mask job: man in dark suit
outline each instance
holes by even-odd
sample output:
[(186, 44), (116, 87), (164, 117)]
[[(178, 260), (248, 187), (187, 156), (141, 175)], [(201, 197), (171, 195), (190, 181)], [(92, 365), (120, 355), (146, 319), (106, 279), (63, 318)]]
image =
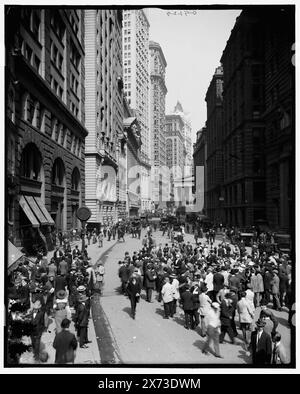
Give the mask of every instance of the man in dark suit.
[(152, 296), (152, 291), (155, 287), (155, 283), (156, 279), (155, 271), (153, 268), (152, 264), (150, 263), (151, 264), (147, 264), (147, 268), (145, 274), (144, 281), (146, 292), (146, 300), (147, 302), (151, 302)]
[(220, 290), (221, 289), (223, 288), (224, 284), (224, 277), (220, 272), (221, 270), (219, 266), (218, 268), (217, 266), (216, 271), (213, 276), (213, 291), (214, 289), (213, 296), (213, 301), (216, 301), (216, 296)]
[(219, 343), (223, 343), (224, 338), (226, 333), (228, 333), (232, 343), (235, 344), (235, 338), (231, 323), (232, 313), (232, 302), (231, 293), (226, 293), (225, 296), (224, 300), (222, 300), (220, 308), (221, 332), (219, 340)]
[(260, 319), (256, 323), (256, 330), (251, 333), (251, 342), (250, 346), (252, 355), (252, 360), (253, 364), (261, 366), (263, 365), (267, 365), (271, 363), (272, 351), (272, 341), (270, 335), (264, 331), (264, 327), (266, 323)]
[(141, 289), (141, 285), (140, 280), (139, 281), (137, 275), (133, 274), (129, 281), (127, 288), (127, 293), (131, 303), (131, 308), (132, 318), (135, 319), (136, 309), (136, 305), (139, 301)]
[(40, 360), (40, 347), (41, 337), (45, 327), (44, 324), (44, 313), (41, 308), (42, 308), (41, 302), (38, 299), (33, 305), (33, 310), (31, 313), (31, 324), (32, 326), (31, 339), (32, 346), (33, 350), (34, 358), (38, 363)]
[(193, 320), (193, 309), (194, 305), (193, 296), (191, 292), (189, 286), (185, 285), (181, 294), (181, 303), (184, 311), (185, 317), (185, 326), (183, 326), (187, 329), (192, 328)]
[(121, 281), (121, 292), (124, 294), (126, 294), (126, 286), (128, 282), (130, 273), (129, 270), (129, 264), (122, 262), (122, 264), (119, 269), (118, 274)]
[(74, 319), (75, 325), (79, 338), (80, 349), (81, 348), (87, 348), (86, 344), (92, 342), (88, 340), (88, 330), (89, 310), (87, 304), (88, 299), (85, 295), (81, 295), (79, 299), (79, 301)]
[(75, 335), (69, 331), (70, 321), (66, 317), (61, 323), (62, 331), (57, 334), (54, 339), (53, 346), (56, 350), (55, 360), (55, 364), (74, 364), (75, 356), (75, 351), (77, 348), (77, 341)]

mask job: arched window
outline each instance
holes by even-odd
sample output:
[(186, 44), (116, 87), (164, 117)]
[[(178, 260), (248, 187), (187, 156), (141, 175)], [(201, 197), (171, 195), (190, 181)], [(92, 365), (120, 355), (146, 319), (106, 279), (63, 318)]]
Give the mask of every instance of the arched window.
[(78, 191), (80, 186), (80, 173), (77, 167), (75, 167), (72, 173), (71, 182), (71, 189), (74, 190)]
[(53, 184), (57, 186), (64, 186), (64, 184), (65, 170), (64, 165), (61, 159), (56, 159), (53, 165), (52, 172), (52, 184)]
[(38, 149), (35, 144), (31, 143), (30, 143), (24, 148), (21, 159), (20, 172), (21, 176), (35, 180), (36, 180), (40, 181), (42, 161), (41, 155)]

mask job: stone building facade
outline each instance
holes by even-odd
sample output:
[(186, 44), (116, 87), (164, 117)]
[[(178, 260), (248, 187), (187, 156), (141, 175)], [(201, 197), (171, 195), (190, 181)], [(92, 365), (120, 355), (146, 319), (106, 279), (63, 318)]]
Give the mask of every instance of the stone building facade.
[(84, 61), (84, 14), (82, 10), (68, 9), (40, 8), (21, 7), (7, 7), (5, 11), (6, 23), (6, 134), (7, 154), (6, 158), (7, 178), (7, 218), (9, 239), (17, 246), (24, 246), (29, 252), (37, 245), (43, 245), (49, 249), (53, 248), (51, 233), (53, 229), (64, 231), (81, 227), (76, 215), (77, 209), (84, 204), (85, 194), (85, 178), (84, 167), (86, 130), (84, 126), (85, 118)]
[(86, 109), (86, 127), (89, 133), (86, 139), (86, 155), (85, 164), (86, 186), (86, 205), (90, 208), (92, 215), (88, 222), (92, 226), (98, 227), (100, 223), (107, 225), (116, 221), (118, 217), (118, 210), (120, 206), (118, 202), (118, 160), (119, 140), (123, 134), (123, 118), (124, 114), (123, 103), (122, 60), (122, 11), (113, 9), (87, 9), (85, 13), (85, 44), (86, 48), (85, 65)]
[(150, 159), (151, 167), (151, 183), (152, 199), (156, 207), (161, 209), (166, 207), (166, 193), (168, 180), (166, 178), (166, 138), (165, 115), (165, 102), (167, 91), (165, 83), (165, 71), (167, 64), (162, 49), (158, 43), (150, 41), (149, 45), (150, 53), (150, 121), (151, 151)]

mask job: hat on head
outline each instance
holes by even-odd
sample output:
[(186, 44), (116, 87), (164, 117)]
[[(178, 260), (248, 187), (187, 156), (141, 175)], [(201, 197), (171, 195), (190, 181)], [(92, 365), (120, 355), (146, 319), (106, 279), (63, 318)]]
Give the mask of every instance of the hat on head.
[(64, 299), (57, 299), (56, 301), (57, 305), (59, 303), (66, 303), (67, 305), (68, 301), (67, 298), (62, 298)]
[(261, 319), (260, 318), (257, 322), (256, 320), (256, 326), (259, 327), (264, 327), (266, 324), (266, 322)]
[(220, 309), (220, 304), (216, 302), (212, 302), (211, 306), (216, 309)]
[(66, 291), (64, 290), (59, 290), (56, 295), (57, 299), (65, 299), (66, 297)]
[(86, 287), (82, 285), (80, 285), (77, 289), (78, 292), (84, 292), (86, 289)]
[(177, 278), (177, 275), (173, 273), (172, 273), (168, 276), (171, 278)]

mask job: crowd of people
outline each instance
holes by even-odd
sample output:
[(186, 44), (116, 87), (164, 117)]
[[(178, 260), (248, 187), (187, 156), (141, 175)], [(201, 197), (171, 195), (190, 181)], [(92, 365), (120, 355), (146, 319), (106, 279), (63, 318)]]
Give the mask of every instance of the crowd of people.
[[(259, 246), (254, 242), (250, 254), (242, 241), (234, 246), (224, 239), (215, 247), (215, 232), (210, 232), (206, 242), (197, 238), (194, 246), (189, 242), (171, 240), (171, 243), (157, 245), (149, 230), (147, 234), (143, 239), (141, 249), (130, 254), (126, 252), (123, 261), (119, 261), (119, 275), (121, 282), (121, 292), (130, 298), (132, 319), (136, 318), (136, 308), (144, 288), (146, 302), (152, 302), (154, 290), (157, 294), (157, 301), (163, 303), (165, 319), (174, 318), (180, 306), (184, 313), (184, 329), (195, 330), (199, 325), (201, 337), (206, 337), (206, 343), (201, 352), (208, 354), (210, 343), (214, 342), (214, 353), (216, 357), (222, 357), (219, 346), (227, 334), (232, 344), (236, 344), (238, 333), (236, 322), (238, 319), (243, 341), (243, 347), (252, 354), (253, 365), (287, 363), (287, 358), (281, 340), (281, 336), (277, 329), (278, 320), (272, 310), (280, 310), (287, 307), (288, 315), (288, 322), (291, 326), (294, 299), (292, 269), (290, 257), (286, 254), (264, 251), (263, 242), (259, 240)], [(257, 307), (259, 312), (259, 319), (255, 321)]]
[[(82, 251), (76, 244), (72, 249), (69, 239), (64, 238), (62, 245), (57, 245), (49, 262), (47, 256), (39, 253), (34, 262), (27, 258), (9, 275), (8, 290), (8, 356), (9, 362), (15, 364), (19, 363), (23, 353), (31, 349), (36, 363), (45, 362), (48, 356), (41, 341), (42, 334), (47, 331), (52, 318), (55, 322), (54, 339), (53, 346), (56, 350), (55, 363), (73, 363), (75, 358), (75, 351), (78, 345), (83, 349), (87, 348), (89, 343), (88, 335), (88, 327), (90, 312), (90, 297), (96, 293), (101, 294), (104, 281), (105, 268), (100, 261), (94, 264), (88, 254), (86, 245)], [(68, 331), (72, 320), (75, 326), (77, 337)], [(30, 338), (30, 341), (24, 342), (24, 338)]]
[[(154, 235), (156, 229), (150, 225), (146, 225), (146, 234), (142, 239), (141, 249), (130, 254), (126, 252), (123, 260), (119, 262), (119, 275), (121, 282), (121, 292), (130, 299), (132, 318), (136, 318), (136, 309), (144, 290), (146, 302), (152, 303), (156, 292), (158, 302), (162, 302), (164, 319), (178, 318), (182, 309), (185, 330), (195, 330), (198, 326), (200, 335), (206, 339), (202, 352), (207, 355), (210, 351), (217, 357), (222, 357), (219, 344), (228, 336), (232, 344), (238, 344), (236, 338), (240, 329), (244, 350), (251, 352), (254, 365), (283, 364), (288, 362), (278, 329), (278, 320), (273, 311), (286, 308), (288, 312), (288, 324), (291, 324), (294, 300), (292, 267), (290, 256), (266, 249), (263, 237), (258, 237), (250, 252), (241, 241), (232, 245), (225, 232), (220, 243), (216, 244), (216, 232), (213, 228), (206, 231), (200, 228), (194, 231), (195, 244), (184, 240), (185, 230), (183, 226), (176, 231), (171, 226), (161, 229), (169, 238), (168, 243), (157, 245)], [(81, 251), (77, 244), (71, 249), (70, 238), (65, 235), (60, 239), (49, 262), (45, 254), (39, 253), (34, 262), (26, 258), (9, 277), (8, 286), (8, 358), (13, 365), (19, 363), (22, 353), (31, 348), (36, 363), (47, 361), (47, 354), (41, 341), (42, 334), (48, 330), (50, 319), (55, 320), (55, 334), (52, 345), (56, 351), (55, 364), (74, 363), (77, 347), (85, 349), (89, 346), (88, 327), (90, 312), (90, 298), (96, 293), (101, 294), (103, 288), (105, 269), (102, 263), (93, 264), (87, 250), (91, 243), (103, 247), (103, 238), (122, 241), (126, 232), (140, 239), (142, 229), (129, 223), (86, 232), (86, 245)], [(70, 332), (69, 327), (73, 320), (77, 335)], [(30, 338), (29, 344), (23, 342), (24, 335)], [(214, 346), (214, 353), (210, 347), (212, 341)]]

